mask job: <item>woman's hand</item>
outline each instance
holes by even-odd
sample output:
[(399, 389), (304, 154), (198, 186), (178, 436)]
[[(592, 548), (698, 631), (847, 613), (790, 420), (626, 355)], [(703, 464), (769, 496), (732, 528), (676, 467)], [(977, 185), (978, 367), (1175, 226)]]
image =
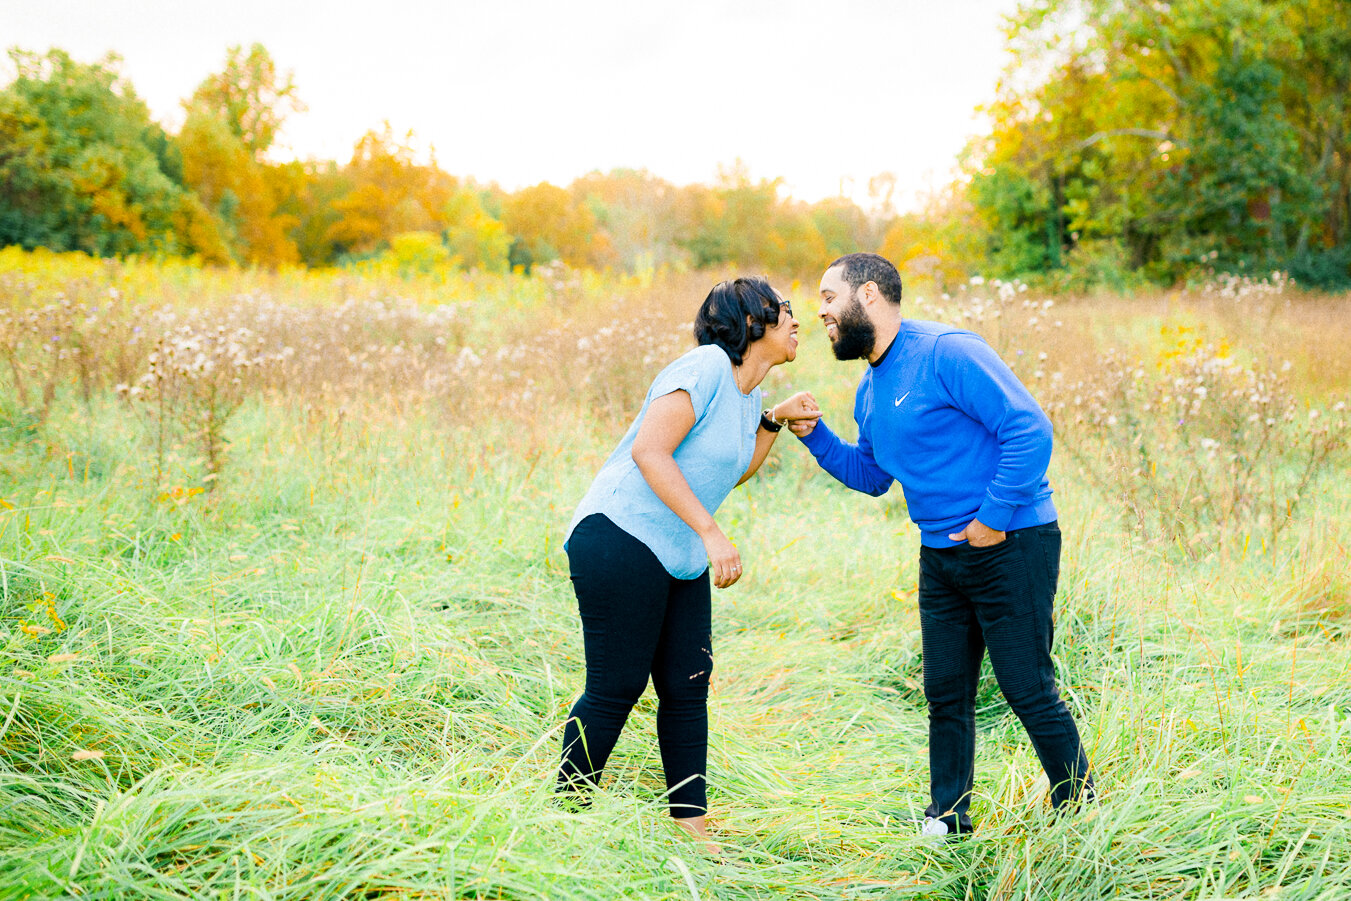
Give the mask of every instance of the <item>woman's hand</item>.
[(802, 421), (814, 421), (820, 418), (822, 414), (814, 397), (810, 392), (802, 391), (782, 401), (772, 409), (771, 414), (776, 421), (792, 423)]
[(710, 571), (714, 586), (720, 589), (729, 587), (739, 579), (742, 573), (742, 566), (739, 554), (734, 544), (722, 532), (715, 524), (701, 536), (709, 559)]
[(786, 422), (790, 431), (799, 438), (805, 437), (811, 433), (822, 414), (814, 397), (810, 392), (802, 391), (781, 402), (770, 412), (777, 421)]
[(631, 454), (635, 464), (654, 493), (701, 538), (708, 556), (713, 584), (719, 588), (729, 587), (740, 578), (742, 571), (740, 558), (736, 548), (726, 537), (691, 488), (673, 457), (673, 453), (695, 424), (695, 415), (688, 392), (678, 390), (652, 401), (632, 447)]

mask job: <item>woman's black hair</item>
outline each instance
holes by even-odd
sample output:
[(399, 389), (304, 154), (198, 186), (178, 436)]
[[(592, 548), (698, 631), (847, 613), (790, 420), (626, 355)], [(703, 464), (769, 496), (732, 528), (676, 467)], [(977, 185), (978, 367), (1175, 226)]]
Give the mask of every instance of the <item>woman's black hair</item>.
[(777, 324), (780, 314), (781, 299), (763, 276), (752, 276), (723, 281), (714, 286), (700, 307), (694, 322), (694, 335), (699, 345), (715, 344), (725, 351), (734, 365), (740, 365), (750, 343), (763, 337), (767, 327)]

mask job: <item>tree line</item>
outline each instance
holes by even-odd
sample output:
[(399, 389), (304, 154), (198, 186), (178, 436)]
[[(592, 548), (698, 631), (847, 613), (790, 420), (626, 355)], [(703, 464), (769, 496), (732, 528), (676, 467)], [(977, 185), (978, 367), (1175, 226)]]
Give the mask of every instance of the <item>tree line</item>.
[(730, 168), (712, 185), (676, 186), (640, 169), (590, 173), (563, 187), (542, 183), (511, 192), (450, 174), (414, 149), (413, 136), (395, 134), (387, 124), (360, 137), (348, 161), (272, 162), (267, 155), (286, 116), (301, 109), (292, 76), (281, 74), (264, 46), (230, 48), (223, 70), (206, 78), (184, 104), (185, 120), (176, 134), (167, 133), (119, 73), (116, 56), (85, 64), (56, 49), (42, 55), (16, 50), (9, 53), (18, 77), (0, 93), (0, 244), (83, 251), (93, 255), (190, 255), (212, 264), (327, 266), (384, 256), (412, 268), (447, 265), (498, 271), (558, 260), (577, 267), (757, 265), (781, 272), (810, 271), (833, 255), (879, 244), (887, 224), (839, 197), (811, 205), (783, 198), (778, 180), (752, 180), (742, 166)]
[(1077, 288), (1180, 282), (1200, 272), (1288, 273), (1303, 285), (1351, 287), (1351, 4), (1343, 0), (1029, 0), (1006, 20), (1009, 64), (988, 112), (991, 130), (971, 142), (961, 160), (961, 175), (918, 211), (898, 216), (885, 201), (869, 212), (843, 196), (807, 204), (784, 196), (779, 179), (754, 179), (738, 164), (712, 183), (677, 186), (640, 169), (592, 172), (563, 187), (543, 183), (513, 191), (448, 173), (386, 124), (363, 135), (347, 161), (273, 162), (267, 156), (286, 117), (302, 109), (292, 76), (280, 72), (263, 46), (230, 48), (222, 70), (206, 78), (184, 103), (185, 118), (176, 135), (164, 131), (119, 72), (117, 57), (82, 64), (61, 51), (9, 53), (17, 77), (0, 92), (0, 244), (82, 251), (95, 255), (186, 255), (216, 264), (332, 266), (376, 258), (411, 271), (453, 266), (498, 272), (558, 260), (577, 267), (636, 269), (665, 265), (755, 267), (783, 273), (810, 273), (841, 253), (875, 249), (941, 289), (977, 273)]
[(1092, 281), (1177, 281), (1198, 268), (1254, 272), (1283, 270), (1305, 285), (1351, 287), (1351, 4), (1343, 0), (1037, 0), (1025, 3), (1006, 23), (1010, 62), (996, 101), (988, 109), (993, 129), (967, 151), (968, 198), (984, 232), (984, 251), (994, 274), (1078, 271)]

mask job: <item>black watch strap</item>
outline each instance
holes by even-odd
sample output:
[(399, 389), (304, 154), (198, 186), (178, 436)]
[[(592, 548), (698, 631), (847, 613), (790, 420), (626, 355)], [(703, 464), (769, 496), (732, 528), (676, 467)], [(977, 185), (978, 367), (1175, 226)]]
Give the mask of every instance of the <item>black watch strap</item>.
[(763, 410), (761, 418), (760, 425), (768, 431), (772, 433), (777, 433), (782, 430), (784, 424), (775, 421), (772, 417), (770, 410)]

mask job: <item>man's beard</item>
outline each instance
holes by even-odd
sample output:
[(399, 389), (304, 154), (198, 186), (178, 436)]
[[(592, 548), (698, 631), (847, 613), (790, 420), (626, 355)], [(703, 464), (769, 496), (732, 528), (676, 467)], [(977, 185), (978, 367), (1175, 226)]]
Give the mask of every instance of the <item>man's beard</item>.
[(836, 317), (836, 337), (831, 341), (833, 353), (839, 361), (866, 359), (873, 351), (876, 340), (876, 330), (857, 298), (855, 292), (851, 292), (848, 305)]

